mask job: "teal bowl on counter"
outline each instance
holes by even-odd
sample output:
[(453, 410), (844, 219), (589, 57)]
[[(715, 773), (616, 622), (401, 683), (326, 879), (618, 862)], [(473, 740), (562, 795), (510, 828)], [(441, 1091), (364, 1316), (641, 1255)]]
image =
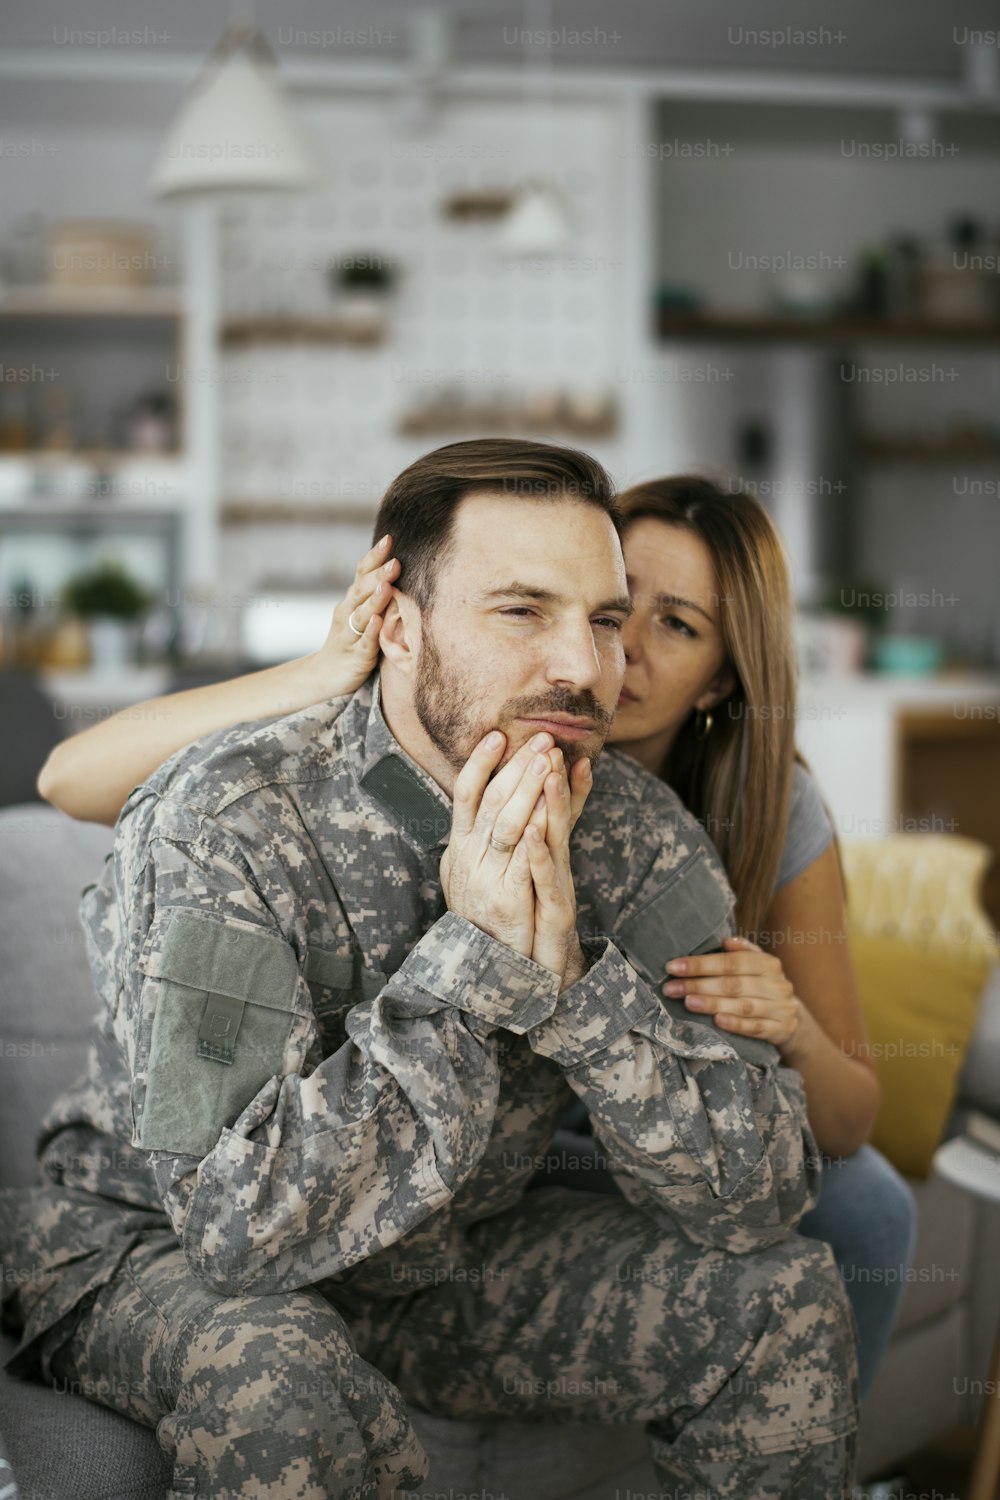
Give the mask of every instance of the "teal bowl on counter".
[(887, 635), (877, 638), (872, 653), (873, 663), (877, 670), (888, 675), (909, 676), (929, 676), (940, 670), (945, 661), (945, 646), (942, 640), (932, 637)]

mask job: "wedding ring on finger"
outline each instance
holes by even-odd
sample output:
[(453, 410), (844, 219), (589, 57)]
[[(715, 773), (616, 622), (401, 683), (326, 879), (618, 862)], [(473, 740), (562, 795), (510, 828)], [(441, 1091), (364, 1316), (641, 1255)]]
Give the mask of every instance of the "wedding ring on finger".
[(359, 630), (353, 620), (353, 615), (354, 611), (352, 611), (348, 618), (348, 624), (350, 628), (357, 637), (362, 637), (364, 634), (364, 630)]
[(508, 853), (515, 848), (515, 844), (502, 842), (491, 834), (489, 842), (491, 847), (499, 852)]

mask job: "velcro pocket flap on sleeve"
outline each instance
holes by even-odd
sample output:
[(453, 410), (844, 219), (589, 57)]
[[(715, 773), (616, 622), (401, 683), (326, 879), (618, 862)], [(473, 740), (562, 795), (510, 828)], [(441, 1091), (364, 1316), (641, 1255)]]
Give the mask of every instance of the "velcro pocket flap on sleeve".
[(274, 1075), (283, 1075), (286, 1047), (297, 1010), (297, 965), (294, 952), (283, 940), (249, 924), (176, 909), (156, 916), (137, 964), (143, 973), (158, 980), (150, 1037), (145, 1091), (137, 1139), (142, 1148), (203, 1156), (215, 1146), (224, 1127), (230, 1127)]
[(305, 976), (315, 996), (353, 1004), (374, 999), (387, 984), (385, 973), (365, 966), (359, 952), (349, 955), (311, 947), (306, 956)]
[(705, 849), (699, 847), (629, 919), (615, 928), (615, 939), (628, 959), (660, 996), (660, 1003), (673, 1021), (709, 1030), (706, 1040), (731, 1046), (747, 1061), (762, 1067), (773, 1066), (778, 1058), (777, 1049), (767, 1041), (717, 1029), (712, 1015), (689, 1011), (682, 1000), (664, 998), (659, 989), (667, 977), (664, 965), (673, 958), (720, 950), (723, 937), (728, 934), (733, 898), (712, 872)]

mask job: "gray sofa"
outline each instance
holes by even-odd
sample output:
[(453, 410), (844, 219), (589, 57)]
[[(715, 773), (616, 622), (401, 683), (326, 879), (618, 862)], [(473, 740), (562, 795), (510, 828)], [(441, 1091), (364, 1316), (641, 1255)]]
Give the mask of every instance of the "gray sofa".
[[(107, 828), (74, 823), (47, 806), (25, 805), (0, 812), (0, 1186), (31, 1182), (35, 1128), (46, 1104), (81, 1068), (89, 1020), (97, 1008), (76, 911), (82, 887), (97, 878), (113, 837)], [(934, 1178), (915, 1185), (921, 1219), (917, 1259), (892, 1345), (863, 1413), (861, 1475), (876, 1473), (960, 1421), (974, 1421), (978, 1403), (970, 1393), (986, 1376), (999, 1307), (1000, 1215)], [(478, 1423), (441, 1420), (415, 1411), (414, 1423), (432, 1461), (426, 1495), (469, 1493), (511, 1500), (612, 1500), (616, 1493), (653, 1493), (658, 1488), (639, 1426), (600, 1429), (488, 1421)], [(169, 1472), (152, 1432), (72, 1395), (0, 1375), (0, 1492), (7, 1500), (10, 1464), (23, 1500), (163, 1500)], [(967, 1078), (1000, 1080), (1000, 987), (984, 1011), (967, 1065)]]

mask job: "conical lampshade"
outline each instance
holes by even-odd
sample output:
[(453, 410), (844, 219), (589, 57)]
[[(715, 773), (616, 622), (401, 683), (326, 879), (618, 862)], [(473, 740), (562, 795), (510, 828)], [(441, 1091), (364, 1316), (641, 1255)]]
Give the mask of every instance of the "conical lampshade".
[(260, 33), (245, 29), (227, 35), (205, 66), (169, 132), (149, 186), (154, 196), (221, 191), (232, 189), (292, 189), (308, 187), (320, 179), (319, 163), (282, 88), (272, 54)]
[(501, 249), (510, 255), (539, 255), (558, 254), (566, 248), (570, 239), (570, 227), (566, 211), (554, 192), (542, 184), (530, 184), (520, 192), (511, 211), (502, 222), (498, 232), (498, 242)]

